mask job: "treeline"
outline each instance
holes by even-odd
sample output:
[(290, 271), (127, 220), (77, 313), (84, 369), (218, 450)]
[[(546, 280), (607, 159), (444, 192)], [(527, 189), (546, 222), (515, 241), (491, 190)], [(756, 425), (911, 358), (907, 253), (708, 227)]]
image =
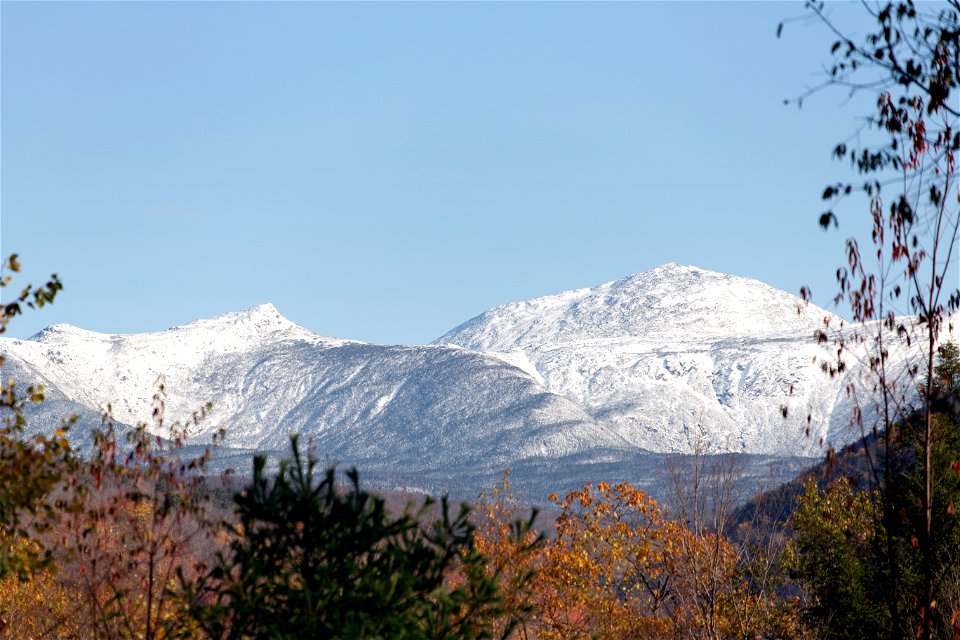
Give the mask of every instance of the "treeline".
[[(550, 500), (557, 515), (542, 533), (505, 481), (482, 494), (473, 509), (428, 501), (397, 513), (383, 499), (362, 489), (355, 471), (339, 476), (292, 444), (291, 457), (269, 474), (264, 458), (256, 458), (252, 480), (212, 483), (202, 475), (210, 452), (189, 460), (182, 456), (188, 427), (204, 418), (201, 409), (184, 424), (166, 421), (163, 384), (159, 385), (151, 419), (119, 439), (107, 418), (90, 457), (79, 459), (64, 438), (69, 423), (49, 437), (17, 438), (26, 402), (40, 401), (40, 392), (7, 386), (2, 444), (4, 517), (0, 533), (0, 638), (515, 638), (519, 639), (744, 638), (907, 638), (923, 628), (918, 481), (921, 451), (904, 428), (896, 447), (895, 491), (873, 489), (862, 473), (839, 473), (828, 483), (811, 475), (793, 502), (766, 500), (745, 520), (734, 501), (734, 458), (697, 457), (671, 474), (674, 480), (664, 505), (629, 484), (598, 483)], [(960, 428), (953, 413), (937, 413), (938, 435), (934, 638), (960, 635)], [(936, 384), (943, 409), (960, 399), (960, 356), (955, 345), (942, 348)], [(894, 500), (895, 521), (884, 520), (885, 499)]]

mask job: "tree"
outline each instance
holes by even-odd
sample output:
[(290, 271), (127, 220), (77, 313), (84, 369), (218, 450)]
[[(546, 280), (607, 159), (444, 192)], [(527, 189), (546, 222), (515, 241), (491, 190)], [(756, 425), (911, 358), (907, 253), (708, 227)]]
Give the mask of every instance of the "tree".
[(882, 546), (876, 544), (879, 532), (875, 529), (880, 520), (874, 512), (878, 506), (877, 496), (870, 492), (858, 491), (845, 478), (833, 483), (823, 492), (812, 477), (805, 486), (792, 519), (795, 535), (796, 551), (790, 564), (794, 573), (809, 589), (809, 599), (805, 611), (818, 636), (827, 639), (860, 639), (879, 638), (887, 635), (891, 620), (881, 588), (883, 583), (875, 573), (883, 567), (874, 554), (883, 552)]
[(717, 524), (727, 522), (731, 512), (731, 458), (719, 458), (717, 467), (710, 467), (702, 456), (683, 475), (676, 466), (675, 482), (683, 485), (680, 508), (669, 514), (657, 502), (628, 483), (613, 486), (608, 483), (588, 484), (562, 498), (550, 496), (560, 510), (553, 532), (535, 554), (519, 554), (509, 525), (519, 511), (506, 482), (482, 495), (478, 542), (508, 568), (504, 575), (534, 573), (530, 586), (534, 607), (514, 637), (523, 640), (699, 638), (796, 638), (802, 635), (795, 598), (780, 596), (777, 576), (783, 535), (758, 541), (753, 531), (734, 543)]
[[(64, 477), (73, 461), (71, 448), (65, 436), (74, 419), (66, 418), (56, 430), (28, 438), (24, 436), (25, 410), (29, 404), (42, 402), (44, 397), (42, 385), (31, 385), (21, 390), (12, 378), (3, 382), (0, 391), (0, 511), (0, 579), (13, 572), (26, 581), (33, 572), (42, 569), (51, 562), (51, 550), (37, 540), (37, 535), (48, 529), (56, 514), (55, 506), (47, 498)], [(4, 333), (11, 320), (28, 309), (41, 308), (53, 302), (63, 285), (54, 273), (45, 284), (39, 287), (25, 286), (11, 302), (0, 306), (0, 334)], [(11, 254), (0, 268), (0, 290), (12, 284), (12, 273), (19, 272), (21, 267), (16, 254)], [(0, 367), (5, 360), (0, 353)]]
[[(252, 482), (235, 498), (239, 522), (231, 528), (234, 538), (229, 550), (195, 586), (187, 585), (192, 620), (211, 638), (336, 638), (467, 639), (492, 637), (493, 623), (507, 613), (495, 574), (490, 574), (488, 558), (477, 550), (466, 506), (453, 518), (446, 497), (437, 505), (429, 499), (416, 511), (411, 506), (397, 518), (388, 513), (384, 500), (360, 489), (357, 471), (348, 471), (349, 486), (338, 488), (334, 469), (319, 472), (316, 458), (303, 458), (296, 437), (292, 437), (292, 460), (284, 460), (274, 477), (267, 476), (265, 457), (255, 456)], [(433, 508), (439, 505), (439, 518), (429, 523), (424, 520)], [(515, 620), (502, 629), (504, 638), (512, 630)]]
[[(933, 637), (951, 637), (960, 631), (960, 524), (955, 512), (960, 500), (960, 426), (955, 415), (933, 412), (935, 438), (931, 448), (931, 465), (937, 478), (934, 496), (937, 505), (931, 527), (930, 564), (925, 566), (920, 540), (925, 518), (923, 503), (925, 473), (923, 430), (905, 428), (908, 423), (896, 425), (896, 436), (889, 454), (874, 444), (874, 456), (885, 459), (892, 481), (887, 485), (868, 484), (857, 487), (857, 477), (841, 477), (822, 490), (811, 477), (792, 517), (796, 540), (796, 555), (793, 567), (799, 580), (808, 588), (810, 601), (806, 612), (826, 638), (908, 637), (923, 631), (922, 611), (917, 610), (918, 595), (924, 593), (927, 568), (931, 570), (931, 595), (930, 632)], [(948, 344), (941, 349), (941, 357), (935, 369), (939, 382), (934, 384), (936, 401), (946, 408), (960, 400), (951, 375), (960, 365), (955, 346)], [(884, 509), (896, 515), (885, 519)], [(923, 424), (919, 414), (914, 422)]]
[[(90, 458), (79, 463), (67, 493), (74, 497), (74, 506), (64, 514), (53, 536), (61, 551), (55, 556), (62, 570), (61, 582), (75, 594), (75, 617), (83, 619), (93, 638), (140, 638), (150, 640), (168, 637), (183, 610), (182, 586), (197, 576), (197, 566), (213, 559), (208, 549), (213, 532), (206, 478), (202, 474), (212, 453), (208, 447), (196, 458), (184, 457), (188, 429), (200, 423), (210, 408), (209, 404), (192, 414), (189, 421), (170, 423), (166, 418), (164, 382), (160, 378), (153, 399), (151, 421), (140, 423), (119, 441), (110, 413), (103, 414), (105, 429), (94, 433), (94, 450)], [(221, 430), (213, 444), (224, 436)]]
[(933, 389), (935, 393), (935, 397), (932, 403), (932, 411), (942, 413), (956, 420), (960, 415), (960, 408), (956, 401), (960, 396), (960, 347), (954, 342), (948, 342), (939, 348), (939, 362), (934, 369)]
[[(81, 638), (87, 627), (84, 620), (78, 614), (78, 601), (81, 594), (62, 581), (62, 574), (51, 565), (31, 572), (26, 579), (12, 572), (0, 580), (0, 601), (3, 605), (3, 617), (0, 623), (0, 638), (59, 638), (68, 639)], [(23, 542), (20, 544), (37, 544), (32, 542)]]
[(535, 568), (537, 572), (534, 583), (536, 611), (531, 622), (536, 638), (562, 640), (572, 639), (663, 638), (670, 636), (672, 611), (669, 557), (679, 529), (668, 520), (656, 501), (628, 483), (613, 485), (601, 482), (569, 493), (563, 498), (554, 495), (550, 498), (561, 510), (554, 535), (544, 548)]
[(669, 461), (669, 496), (670, 516), (679, 525), (671, 563), (673, 602), (684, 615), (678, 616), (677, 635), (681, 637), (708, 638), (797, 637), (801, 635), (796, 599), (784, 595), (783, 557), (788, 547), (788, 537), (781, 523), (787, 505), (784, 497), (770, 496), (747, 517), (738, 521), (736, 484), (743, 474), (741, 458), (735, 454), (704, 456), (698, 438), (692, 455)]
[(536, 510), (526, 510), (528, 515), (524, 517), (524, 509), (509, 485), (510, 472), (506, 471), (500, 484), (482, 491), (471, 515), (471, 519), (475, 526), (474, 537), (476, 548), (489, 559), (488, 573), (497, 577), (499, 587), (503, 596), (504, 617), (495, 623), (495, 630), (502, 634), (511, 624), (516, 623), (515, 636), (525, 640), (530, 634), (529, 620), (534, 612), (533, 598), (537, 567), (545, 541), (544, 533), (533, 530), (532, 526), (538, 514)]
[[(894, 508), (900, 482), (908, 479), (897, 470), (902, 430), (915, 434), (919, 465), (921, 518), (915, 532), (920, 558), (921, 585), (916, 594), (915, 621), (904, 615), (898, 604), (905, 598), (899, 567), (888, 563), (882, 577), (894, 634), (918, 633), (929, 639), (934, 630), (936, 563), (935, 522), (939, 508), (937, 485), (940, 481), (934, 456), (939, 427), (933, 410), (935, 355), (944, 330), (952, 330), (953, 313), (960, 307), (960, 290), (950, 283), (957, 270), (957, 235), (960, 224), (960, 198), (957, 191), (956, 153), (960, 148), (956, 94), (960, 73), (960, 1), (916, 6), (911, 0), (863, 4), (875, 26), (860, 38), (847, 34), (832, 21), (824, 2), (807, 2), (808, 17), (825, 25), (837, 38), (831, 48), (832, 61), (823, 84), (810, 92), (836, 86), (852, 93), (876, 95), (876, 110), (866, 116), (863, 134), (835, 145), (834, 156), (849, 161), (863, 182), (842, 179), (826, 186), (822, 197), (833, 204), (819, 217), (822, 227), (838, 226), (837, 204), (859, 193), (866, 195), (872, 227), (869, 251), (854, 237), (847, 241), (847, 262), (836, 272), (840, 288), (837, 301), (847, 300), (858, 329), (837, 333), (837, 360), (824, 366), (831, 375), (842, 375), (849, 369), (847, 358), (861, 354), (872, 376), (861, 384), (850, 382), (847, 391), (876, 408), (876, 419), (862, 409), (855, 417), (863, 438), (879, 437), (882, 455), (872, 463), (881, 529), (893, 532), (903, 516)], [(891, 351), (910, 351), (911, 361), (902, 369), (891, 364)], [(896, 558), (892, 545), (885, 557)], [(829, 340), (825, 330), (818, 339)]]

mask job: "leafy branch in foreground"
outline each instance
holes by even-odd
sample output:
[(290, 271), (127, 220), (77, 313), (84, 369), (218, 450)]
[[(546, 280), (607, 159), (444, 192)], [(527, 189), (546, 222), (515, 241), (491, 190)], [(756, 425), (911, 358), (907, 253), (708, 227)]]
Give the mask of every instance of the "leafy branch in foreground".
[[(938, 555), (940, 523), (950, 505), (941, 502), (943, 484), (953, 481), (936, 461), (940, 441), (952, 438), (958, 426), (936, 416), (935, 358), (945, 335), (952, 332), (960, 295), (956, 281), (960, 201), (956, 157), (960, 147), (959, 111), (956, 98), (960, 73), (960, 0), (924, 4), (901, 0), (860, 4), (871, 26), (861, 36), (838, 26), (824, 2), (808, 1), (807, 18), (824, 26), (836, 37), (824, 83), (811, 91), (834, 88), (875, 98), (861, 130), (832, 149), (835, 158), (848, 161), (859, 185), (845, 172), (821, 194), (831, 207), (820, 215), (821, 227), (837, 226), (836, 204), (859, 193), (866, 197), (871, 230), (870, 244), (851, 237), (846, 241), (846, 263), (837, 270), (839, 289), (836, 302), (847, 301), (856, 328), (835, 333), (836, 361), (823, 365), (831, 376), (845, 375), (850, 357), (862, 360), (867, 375), (859, 379), (848, 376), (843, 385), (857, 405), (852, 426), (858, 430), (866, 452), (879, 451), (877, 457), (868, 456), (877, 502), (873, 531), (884, 532), (886, 551), (876, 554), (873, 570), (886, 603), (890, 634), (928, 639), (945, 626), (942, 601), (938, 607), (942, 558)], [(895, 542), (906, 527), (919, 556), (916, 566), (902, 567)], [(905, 491), (919, 502), (919, 518), (905, 517), (898, 501)], [(905, 455), (915, 462), (915, 474), (905, 474), (900, 467)], [(826, 331), (820, 331), (817, 339), (827, 341)], [(871, 440), (880, 440), (880, 448), (871, 448)]]
[[(68, 417), (51, 433), (25, 437), (25, 411), (29, 405), (43, 402), (43, 385), (31, 385), (21, 390), (12, 377), (0, 385), (0, 533), (0, 579), (13, 572), (22, 580), (51, 563), (52, 551), (39, 541), (38, 535), (48, 530), (54, 517), (55, 507), (47, 498), (64, 477), (73, 462), (72, 451), (65, 436), (76, 417)], [(34, 288), (30, 285), (24, 287), (14, 301), (0, 306), (0, 334), (4, 333), (12, 318), (23, 313), (24, 307), (32, 309), (52, 303), (63, 286), (54, 273), (43, 286)], [(0, 268), (0, 291), (11, 285), (14, 274), (22, 269), (16, 254), (11, 254)], [(5, 358), (0, 353), (0, 371)]]

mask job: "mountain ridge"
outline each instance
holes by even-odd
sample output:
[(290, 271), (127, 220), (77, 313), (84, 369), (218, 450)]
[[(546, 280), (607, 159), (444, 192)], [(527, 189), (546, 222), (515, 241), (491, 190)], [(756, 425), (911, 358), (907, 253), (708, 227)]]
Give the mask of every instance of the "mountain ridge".
[(555, 476), (549, 465), (570, 460), (570, 479), (587, 480), (591, 469), (620, 470), (623, 479), (637, 480), (628, 461), (655, 469), (657, 456), (697, 451), (711, 453), (735, 452), (781, 459), (811, 457), (852, 440), (853, 401), (843, 389), (866, 374), (857, 366), (837, 377), (824, 376), (820, 366), (834, 356), (831, 345), (814, 341), (814, 330), (840, 324), (838, 317), (757, 281), (672, 263), (597, 286), (494, 307), (426, 345), (379, 345), (319, 335), (290, 321), (270, 303), (145, 334), (101, 334), (65, 325), (52, 325), (28, 340), (0, 339), (10, 372), (41, 379), (53, 389), (54, 405), (44, 408), (44, 422), (59, 409), (69, 413), (81, 407), (88, 422), (109, 402), (118, 421), (131, 425), (148, 418), (155, 381), (164, 375), (171, 418), (187, 416), (207, 399), (215, 404), (208, 421), (192, 435), (201, 439), (226, 426), (228, 451), (283, 451), (290, 432), (298, 432), (323, 456), (387, 475), (490, 479), (505, 468), (525, 468), (542, 478)]

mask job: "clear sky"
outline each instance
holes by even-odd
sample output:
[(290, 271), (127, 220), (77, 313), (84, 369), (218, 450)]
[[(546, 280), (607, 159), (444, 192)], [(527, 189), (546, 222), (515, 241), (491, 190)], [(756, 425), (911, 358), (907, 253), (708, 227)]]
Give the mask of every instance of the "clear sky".
[(832, 299), (845, 236), (863, 231), (864, 209), (840, 217), (841, 230), (824, 233), (817, 225), (822, 188), (838, 171), (830, 149), (853, 130), (856, 112), (840, 93), (818, 94), (799, 109), (781, 104), (816, 82), (831, 40), (823, 30), (793, 22), (776, 40), (778, 21), (802, 13), (801, 3), (468, 4), (180, 3), (1, 3), (2, 33), (2, 252), (18, 252), (33, 282), (56, 270), (66, 286), (54, 307), (13, 323), (10, 333), (24, 338), (48, 323), (65, 322), (102, 332), (143, 332), (272, 301), (286, 317), (322, 334), (385, 343), (427, 342), (492, 305), (601, 283), (672, 261), (755, 278), (793, 293), (810, 284), (820, 305)]

